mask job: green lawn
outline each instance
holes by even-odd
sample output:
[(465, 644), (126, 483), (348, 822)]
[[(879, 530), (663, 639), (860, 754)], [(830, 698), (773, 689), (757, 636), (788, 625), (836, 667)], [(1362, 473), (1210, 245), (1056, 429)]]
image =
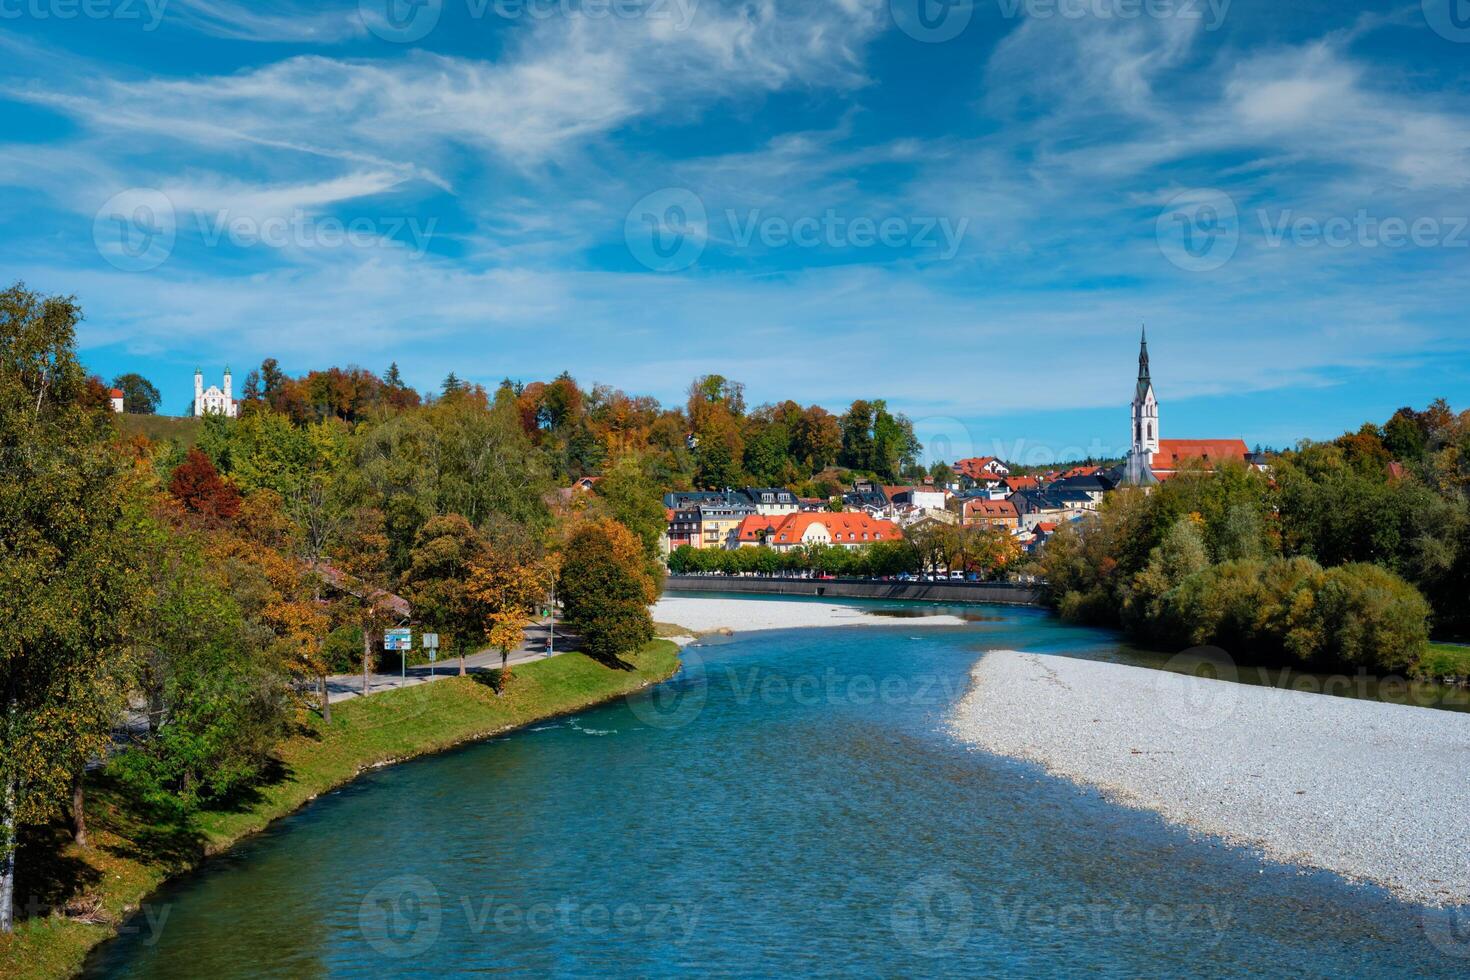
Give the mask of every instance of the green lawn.
[(1421, 658), (1416, 671), (1421, 676), (1436, 679), (1448, 676), (1464, 677), (1470, 675), (1470, 646), (1438, 643), (1431, 643), (1428, 652)]
[(448, 679), (334, 705), (332, 726), (325, 726), (314, 713), (304, 720), (302, 730), (279, 748), (280, 771), (246, 798), (199, 814), (185, 824), (151, 822), (135, 804), (102, 778), (90, 783), (87, 812), (91, 842), (88, 848), (76, 848), (59, 827), (30, 836), (20, 854), (21, 893), (40, 895), (48, 906), (71, 909), (69, 914), (42, 915), (20, 922), (13, 937), (0, 937), (0, 978), (49, 978), (71, 976), (92, 946), (112, 936), (122, 917), (169, 876), (181, 872), (371, 767), (428, 753), (615, 698), (671, 676), (678, 667), (678, 652), (673, 643), (657, 640), (628, 658), (628, 669), (614, 669), (574, 653), (515, 667), (505, 697), (497, 696), (487, 682), (493, 675)]

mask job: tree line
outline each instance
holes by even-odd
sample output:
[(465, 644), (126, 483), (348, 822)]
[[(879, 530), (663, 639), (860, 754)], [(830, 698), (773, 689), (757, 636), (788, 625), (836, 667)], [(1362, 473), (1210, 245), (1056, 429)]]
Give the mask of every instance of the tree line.
[(1405, 407), (1382, 426), (1370, 424), (1328, 443), (1307, 442), (1273, 457), (1266, 474), (1240, 466), (1186, 470), (1148, 493), (1128, 489), (1109, 495), (1095, 518), (1057, 532), (1039, 563), (1052, 602), (1070, 618), (1120, 626), (1134, 636), (1159, 646), (1218, 645), (1235, 656), (1325, 669), (1412, 670), (1426, 651), (1429, 634), (1464, 638), (1470, 630), (1470, 496), (1470, 412), (1457, 415), (1441, 400), (1421, 412)]
[(428, 399), (354, 369), (290, 379), (263, 363), (237, 419), (206, 417), (195, 445), (124, 434), (110, 410), (107, 388), (77, 360), (74, 332), (82, 311), (71, 297), (37, 295), (18, 283), (0, 294), (0, 557), (0, 796), (0, 930), (9, 930), (21, 828), (69, 816), (77, 843), (86, 843), (83, 773), (96, 766), (142, 806), (177, 819), (229, 799), (263, 777), (278, 741), (313, 711), (330, 724), (327, 674), (382, 668), (382, 630), (408, 622), (438, 633), (452, 655), (487, 647), (501, 651), (500, 689), (511, 680), (504, 662), (554, 592), (587, 655), (613, 661), (654, 636), (648, 607), (658, 588), (659, 489), (637, 452), (608, 460), (598, 494), (567, 499), (557, 493), (559, 461), (522, 423), (521, 393), (462, 385)]
[(675, 549), (667, 560), (671, 574), (786, 575), (800, 574), (874, 577), (959, 571), (988, 580), (1000, 576), (1023, 556), (1018, 542), (1004, 529), (954, 526), (932, 522), (916, 524), (905, 530), (903, 540), (877, 542), (854, 549), (819, 543), (780, 551), (767, 547), (744, 547), (733, 549), (697, 549), (687, 545)]

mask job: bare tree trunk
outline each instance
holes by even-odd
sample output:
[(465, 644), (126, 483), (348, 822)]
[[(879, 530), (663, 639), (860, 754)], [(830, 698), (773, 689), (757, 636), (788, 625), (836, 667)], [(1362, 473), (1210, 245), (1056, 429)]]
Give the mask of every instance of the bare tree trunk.
[(321, 710), (324, 723), (331, 724), (331, 706), (329, 692), (327, 686), (327, 675), (321, 674), (320, 679)]
[(15, 814), (16, 792), (14, 780), (9, 780), (5, 788), (3, 806), (3, 819), (0, 823), (0, 933), (8, 934), (13, 932), (13, 915), (16, 851), (17, 847)]
[(459, 676), (462, 677), (466, 676), (467, 671), (466, 670), (465, 657), (463, 644), (460, 644), (458, 660), (459, 658)]
[(85, 816), (84, 773), (78, 773), (74, 780), (71, 809), (73, 828), (74, 842), (79, 846), (84, 847), (88, 845), (88, 839)]

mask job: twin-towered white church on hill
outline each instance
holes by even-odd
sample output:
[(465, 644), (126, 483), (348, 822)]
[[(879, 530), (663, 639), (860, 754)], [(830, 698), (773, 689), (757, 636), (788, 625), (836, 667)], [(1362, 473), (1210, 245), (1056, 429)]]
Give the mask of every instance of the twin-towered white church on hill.
[(1241, 439), (1160, 439), (1159, 405), (1151, 379), (1146, 331), (1141, 338), (1138, 375), (1132, 407), (1131, 449), (1124, 468), (1124, 482), (1135, 485), (1153, 484), (1171, 477), (1186, 460), (1198, 461), (1207, 467), (1212, 467), (1224, 461), (1233, 460), (1259, 466), (1261, 462)]
[(226, 365), (223, 375), (222, 387), (212, 385), (205, 389), (202, 370), (196, 368), (194, 383), (194, 398), (193, 413), (197, 418), (208, 414), (217, 414), (233, 418), (238, 416), (238, 402), (232, 397), (232, 376), (230, 370)]

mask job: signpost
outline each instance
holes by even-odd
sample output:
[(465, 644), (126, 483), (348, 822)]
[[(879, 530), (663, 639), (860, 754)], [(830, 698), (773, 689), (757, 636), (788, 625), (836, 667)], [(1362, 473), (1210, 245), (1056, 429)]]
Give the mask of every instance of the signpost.
[(406, 653), (412, 649), (412, 633), (410, 628), (395, 628), (386, 630), (384, 636), (384, 651), (400, 651), (400, 662), (401, 676), (406, 676)]
[(435, 666), (437, 659), (437, 653), (439, 646), (439, 635), (436, 633), (424, 633), (422, 636), (422, 647), (427, 650), (431, 666), (431, 678), (435, 673)]

